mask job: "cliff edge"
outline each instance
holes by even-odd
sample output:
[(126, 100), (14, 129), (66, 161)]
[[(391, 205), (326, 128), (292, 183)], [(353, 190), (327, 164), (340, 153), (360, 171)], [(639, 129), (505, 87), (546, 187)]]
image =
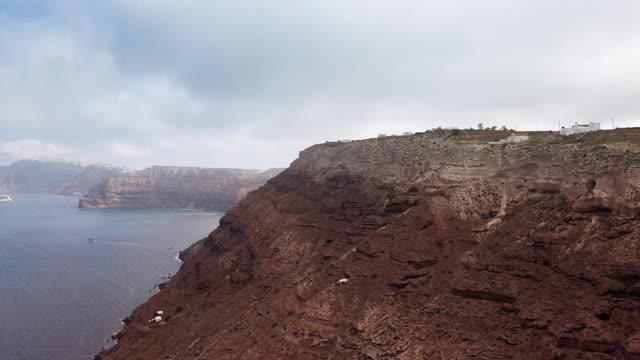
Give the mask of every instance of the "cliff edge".
[[(131, 320), (118, 335), (118, 345), (96, 356), (100, 359), (592, 359), (640, 359), (640, 129), (625, 129), (565, 138), (549, 133), (531, 133), (529, 142), (493, 144), (487, 140), (498, 132), (436, 131), (418, 135), (316, 145), (304, 151), (289, 168), (246, 197), (221, 219), (219, 228), (185, 252), (183, 267), (165, 288), (133, 312)], [(161, 323), (149, 323), (157, 309), (165, 311)]]
[(79, 208), (180, 208), (225, 211), (232, 207), (249, 192), (259, 188), (270, 178), (278, 173), (283, 169), (271, 169), (266, 171), (239, 169), (204, 168), (165, 166), (154, 166), (138, 172), (109, 178), (93, 188), (79, 200)]

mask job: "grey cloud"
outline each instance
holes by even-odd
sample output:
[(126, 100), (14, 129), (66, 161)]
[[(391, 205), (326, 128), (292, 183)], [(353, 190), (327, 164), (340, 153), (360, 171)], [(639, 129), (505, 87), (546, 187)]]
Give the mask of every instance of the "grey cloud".
[(563, 61), (552, 65), (561, 69), (572, 62), (584, 62), (586, 55), (594, 59), (601, 52), (610, 50), (625, 34), (633, 40), (635, 36), (628, 27), (634, 27), (634, 10), (640, 10), (640, 6), (628, 1), (617, 7), (602, 3), (570, 1), (557, 4), (516, 1), (463, 2), (454, 7), (446, 2), (400, 1), (393, 4), (357, 1), (351, 2), (327, 1), (315, 6), (293, 1), (257, 2), (234, 4), (223, 2), (181, 2), (122, 2), (123, 6), (114, 9), (115, 17), (120, 23), (112, 41), (115, 56), (125, 68), (129, 67), (135, 72), (161, 69), (180, 78), (192, 89), (224, 96), (271, 95), (306, 96), (311, 95), (366, 97), (410, 96), (437, 93), (447, 81), (453, 82), (452, 88), (457, 90), (465, 83), (503, 77), (530, 82), (527, 74), (549, 71), (544, 60)]
[[(234, 2), (212, 1), (126, 0), (89, 2), (68, 0), (49, 2), (45, 12), (34, 17), (8, 13), (0, 24), (0, 102), (8, 104), (0, 115), (0, 125), (9, 129), (0, 135), (0, 142), (28, 139), (86, 149), (93, 144), (122, 143), (148, 150), (148, 163), (172, 160), (211, 165), (237, 161), (236, 166), (283, 166), (295, 157), (301, 147), (329, 139), (374, 136), (378, 132), (417, 131), (443, 125), (465, 127), (481, 123), (522, 128), (552, 128), (575, 121), (604, 121), (615, 115), (619, 126), (639, 125), (640, 103), (636, 102), (640, 76), (640, 3), (629, 0), (612, 3), (571, 0), (562, 2), (513, 0), (465, 1), (338, 1), (306, 2), (279, 0)], [(218, 142), (220, 146), (207, 147), (207, 142)], [(173, 146), (178, 140), (187, 145)]]

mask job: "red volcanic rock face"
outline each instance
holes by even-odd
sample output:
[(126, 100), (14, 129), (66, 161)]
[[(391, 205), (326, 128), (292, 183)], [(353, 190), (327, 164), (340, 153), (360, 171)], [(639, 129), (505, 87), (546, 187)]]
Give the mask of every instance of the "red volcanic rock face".
[(226, 211), (232, 207), (248, 193), (263, 185), (267, 180), (278, 173), (280, 169), (273, 169), (262, 172), (258, 170), (230, 169), (216, 169), (155, 166), (139, 172), (110, 178), (95, 187), (80, 199), (78, 207), (85, 208), (181, 208)]
[[(584, 136), (581, 141), (565, 141), (549, 135), (531, 136), (533, 142), (493, 146), (480, 141), (458, 139), (449, 132), (435, 132), (415, 136), (315, 146), (304, 151), (291, 167), (248, 196), (224, 216), (218, 229), (183, 253), (184, 265), (165, 288), (133, 312), (115, 347), (100, 354), (102, 359), (581, 359), (635, 359), (640, 357), (640, 183), (640, 147), (633, 141), (608, 142), (594, 150), (595, 135)], [(159, 308), (165, 311), (165, 322), (151, 325), (148, 321)]]

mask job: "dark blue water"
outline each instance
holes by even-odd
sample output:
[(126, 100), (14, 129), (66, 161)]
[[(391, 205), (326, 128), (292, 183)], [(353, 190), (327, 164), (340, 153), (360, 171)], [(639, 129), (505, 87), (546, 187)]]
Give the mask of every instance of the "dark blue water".
[(0, 203), (0, 359), (22, 360), (73, 359), (88, 359), (103, 346), (109, 346), (108, 338), (122, 326), (120, 320), (156, 291), (148, 292), (169, 273), (175, 273), (181, 264), (176, 258), (179, 250), (204, 237), (219, 223), (220, 213), (167, 210), (81, 210), (76, 208), (77, 198), (50, 195), (10, 194), (15, 201), (11, 203)]

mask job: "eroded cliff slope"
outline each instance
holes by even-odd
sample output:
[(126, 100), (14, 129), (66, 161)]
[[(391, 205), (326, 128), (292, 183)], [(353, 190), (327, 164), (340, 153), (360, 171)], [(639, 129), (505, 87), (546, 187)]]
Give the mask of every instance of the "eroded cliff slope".
[[(218, 229), (183, 253), (184, 265), (166, 287), (134, 312), (115, 347), (97, 356), (103, 359), (577, 359), (640, 359), (640, 130), (634, 129), (563, 139), (544, 132), (532, 135), (531, 141), (517, 144), (489, 144), (482, 133), (434, 132), (420, 135), (314, 146), (302, 152), (291, 167), (245, 198), (222, 218)], [(164, 310), (163, 323), (149, 324), (155, 310)]]
[(93, 188), (79, 200), (79, 207), (84, 208), (184, 208), (226, 211), (233, 206), (249, 192), (261, 186), (270, 178), (276, 175), (282, 169), (271, 169), (266, 171), (239, 169), (206, 168), (163, 166), (155, 166), (135, 173), (109, 178)]

